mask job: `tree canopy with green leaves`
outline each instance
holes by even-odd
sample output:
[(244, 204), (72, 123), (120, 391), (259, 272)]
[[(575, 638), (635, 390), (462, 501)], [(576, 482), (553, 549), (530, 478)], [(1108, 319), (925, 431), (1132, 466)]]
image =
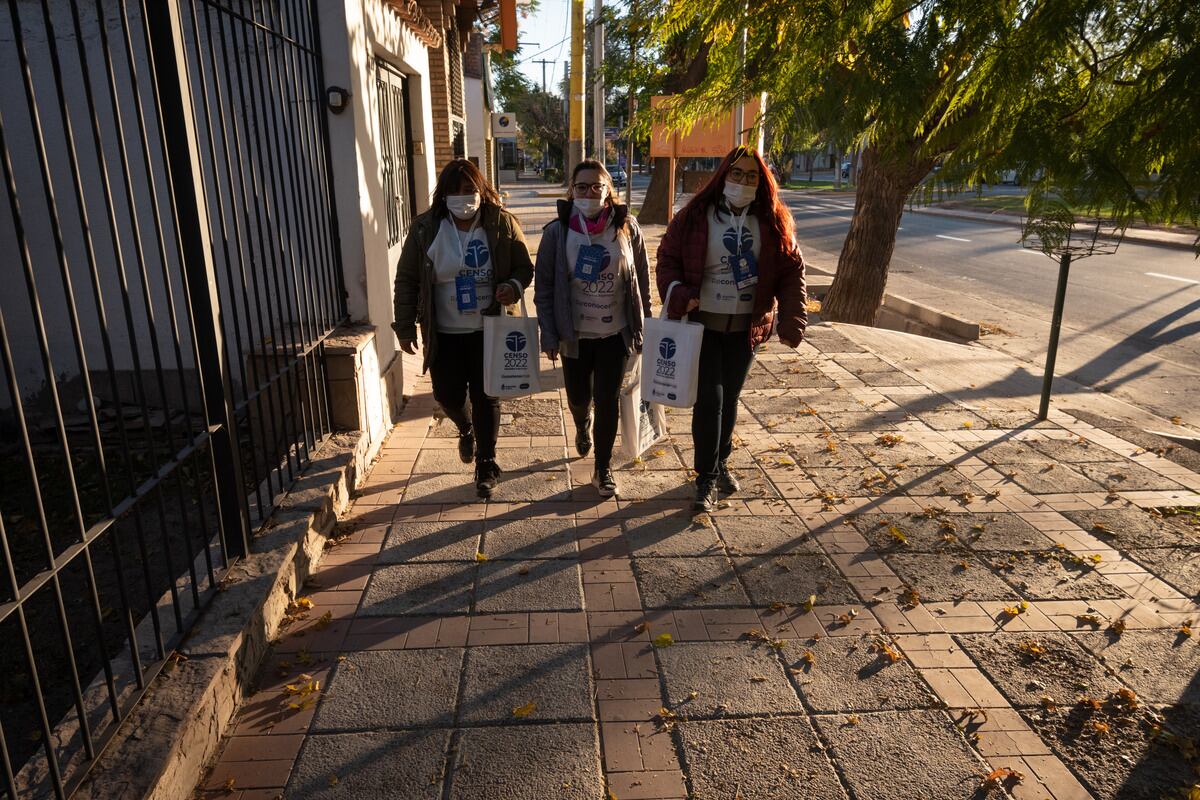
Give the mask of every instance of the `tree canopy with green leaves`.
[(851, 141), (861, 152), (855, 210), (822, 315), (829, 319), (871, 324), (882, 301), (896, 232), (906, 202), (938, 163), (940, 181), (954, 189), (994, 180), (1002, 170), (1015, 168), (1031, 185), (1030, 214), (1111, 214), (1121, 226), (1139, 219), (1196, 222), (1200, 200), (1196, 131), (1200, 129), (1198, 28), (1200, 6), (1192, 0), (1065, 0), (1058, 2), (1003, 0), (839, 0), (672, 0), (652, 28), (659, 41), (672, 41), (684, 30), (697, 32), (707, 60), (703, 80), (684, 92), (669, 121), (682, 126), (765, 91), (771, 99), (768, 108), (788, 109), (793, 118), (835, 141)]

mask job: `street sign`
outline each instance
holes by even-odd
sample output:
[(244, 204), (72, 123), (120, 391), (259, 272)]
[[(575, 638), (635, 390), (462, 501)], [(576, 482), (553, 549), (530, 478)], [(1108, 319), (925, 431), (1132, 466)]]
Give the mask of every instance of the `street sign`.
[[(650, 144), (650, 156), (655, 157), (723, 157), (737, 144), (735, 125), (736, 109), (697, 122), (688, 132), (668, 132), (664, 125), (657, 120), (653, 123)], [(745, 104), (743, 118), (745, 127), (750, 128), (759, 115), (761, 101), (756, 97)], [(651, 109), (667, 108), (674, 100), (675, 96), (652, 96)]]
[(607, 141), (618, 141), (620, 129), (616, 127), (606, 127), (604, 130), (604, 136)]
[(492, 114), (491, 124), (492, 136), (496, 139), (516, 139), (519, 132), (519, 126), (515, 115), (501, 112)]

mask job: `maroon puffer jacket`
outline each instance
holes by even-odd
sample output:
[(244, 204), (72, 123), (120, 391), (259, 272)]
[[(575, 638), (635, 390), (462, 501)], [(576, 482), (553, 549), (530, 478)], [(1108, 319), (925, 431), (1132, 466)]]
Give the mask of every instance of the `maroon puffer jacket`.
[[(795, 348), (801, 341), (807, 322), (804, 260), (797, 247), (782, 248), (773, 228), (764, 220), (760, 220), (761, 251), (758, 263), (759, 274), (749, 334), (752, 347), (768, 340), (776, 323), (776, 301), (778, 301), (778, 323), (780, 340), (787, 345)], [(656, 281), (661, 301), (673, 281), (681, 282), (672, 293), (668, 316), (672, 319), (682, 319), (689, 300), (699, 298), (708, 246), (708, 208), (689, 206), (672, 219), (657, 251)]]

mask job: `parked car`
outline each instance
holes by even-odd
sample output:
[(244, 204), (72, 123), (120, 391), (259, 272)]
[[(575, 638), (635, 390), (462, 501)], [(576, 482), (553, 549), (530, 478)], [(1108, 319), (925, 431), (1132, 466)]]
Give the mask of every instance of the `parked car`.
[(841, 178), (844, 180), (848, 180), (850, 177), (851, 163), (848, 159), (847, 161), (843, 161), (840, 168), (841, 172)]
[(612, 177), (615, 188), (622, 188), (626, 185), (627, 179), (626, 171), (618, 165), (606, 165), (606, 168)]

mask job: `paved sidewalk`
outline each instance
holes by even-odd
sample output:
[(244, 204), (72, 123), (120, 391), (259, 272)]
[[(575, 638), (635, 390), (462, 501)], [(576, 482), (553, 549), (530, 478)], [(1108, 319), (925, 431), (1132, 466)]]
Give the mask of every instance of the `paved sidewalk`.
[(493, 503), (478, 503), (447, 422), (438, 419), (424, 378), (264, 670), (259, 690), (244, 706), (219, 763), (198, 791), (205, 797), (271, 798), (965, 798), (996, 768), (1022, 774), (1004, 782), (1018, 798), (1167, 798), (1197, 780), (1187, 743), (1200, 734), (1200, 647), (1184, 631), (1200, 614), (1190, 597), (1200, 591), (1200, 527), (1142, 509), (1200, 503), (1200, 475), (1063, 414), (1044, 425), (979, 415), (922, 386), (919, 372), (898, 369), (828, 326), (818, 326), (795, 354), (773, 344), (757, 362), (745, 394), (734, 463), (746, 488), (711, 517), (690, 516), (688, 413), (671, 413), (672, 440), (619, 471), (623, 500), (602, 502), (588, 483), (591, 461), (569, 457), (573, 432), (560, 389), (506, 404), (499, 462), (507, 469)]

